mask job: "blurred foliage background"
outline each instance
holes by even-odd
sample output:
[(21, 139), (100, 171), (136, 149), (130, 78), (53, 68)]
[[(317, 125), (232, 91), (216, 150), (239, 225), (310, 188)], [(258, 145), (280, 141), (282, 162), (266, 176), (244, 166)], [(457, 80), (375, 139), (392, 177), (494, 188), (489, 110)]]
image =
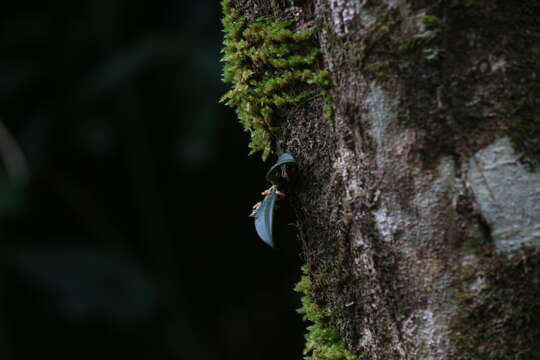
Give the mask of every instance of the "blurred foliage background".
[(288, 206), (279, 209), (277, 231), (278, 251), (273, 251), (256, 237), (252, 219), (246, 216), (266, 186), (264, 175), (270, 164), (262, 164), (258, 155), (248, 158), (247, 139), (231, 111), (217, 102), (226, 89), (221, 80), (220, 50), (222, 38), (218, 0), (144, 2), (129, 0), (30, 1), (2, 2), (0, 17), (0, 153), (2, 165), (0, 176), (0, 359), (5, 360), (51, 357), (66, 359), (126, 358), (133, 359), (298, 359), (301, 355), (304, 326), (295, 311), (300, 304), (292, 289), (299, 276), (299, 249)]

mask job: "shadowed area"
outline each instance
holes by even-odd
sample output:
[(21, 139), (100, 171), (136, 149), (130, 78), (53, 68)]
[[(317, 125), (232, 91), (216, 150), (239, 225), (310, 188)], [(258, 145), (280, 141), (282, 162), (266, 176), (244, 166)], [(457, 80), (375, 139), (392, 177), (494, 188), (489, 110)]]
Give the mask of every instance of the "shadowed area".
[(269, 186), (263, 177), (274, 159), (263, 164), (258, 154), (248, 158), (248, 135), (243, 133), (234, 113), (217, 102), (228, 89), (221, 81), (221, 10), (217, 1), (166, 1), (88, 0), (75, 2), (46, 2), (28, 1), (6, 3), (0, 15), (0, 164), (0, 358), (7, 360), (46, 357), (65, 359), (128, 358), (133, 359), (298, 359), (302, 352), (303, 325), (296, 311), (300, 301), (292, 289), (299, 276), (299, 249), (290, 209), (282, 203), (275, 218), (274, 238), (277, 250), (273, 250), (257, 238), (252, 218), (248, 217), (252, 205), (262, 199), (260, 192)]

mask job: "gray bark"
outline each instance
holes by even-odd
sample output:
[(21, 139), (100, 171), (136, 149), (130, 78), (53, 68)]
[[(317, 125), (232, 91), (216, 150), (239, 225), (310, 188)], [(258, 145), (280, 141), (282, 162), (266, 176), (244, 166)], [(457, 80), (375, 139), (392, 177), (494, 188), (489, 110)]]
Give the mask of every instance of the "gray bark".
[[(290, 190), (318, 304), (332, 314), (331, 321), (350, 347), (362, 359), (540, 359), (540, 277), (538, 249), (540, 245), (540, 173), (537, 168), (539, 123), (538, 111), (540, 47), (539, 3), (532, 1), (512, 2), (506, 1), (320, 0), (299, 2), (303, 12), (302, 22), (316, 21), (325, 66), (332, 74), (335, 120), (325, 119), (319, 99), (286, 114), (276, 137), (277, 150), (291, 152), (299, 161), (299, 175)], [(285, 17), (289, 1), (235, 1), (237, 6), (256, 16)]]

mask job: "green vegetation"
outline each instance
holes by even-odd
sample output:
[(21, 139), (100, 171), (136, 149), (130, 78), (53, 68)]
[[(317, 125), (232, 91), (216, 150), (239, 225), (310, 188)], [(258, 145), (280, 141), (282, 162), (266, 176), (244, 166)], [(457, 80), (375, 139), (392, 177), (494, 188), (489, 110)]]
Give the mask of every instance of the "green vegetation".
[(316, 63), (321, 51), (313, 45), (314, 28), (295, 33), (291, 28), (293, 21), (272, 21), (262, 17), (248, 24), (248, 19), (237, 9), (232, 8), (229, 0), (224, 0), (222, 4), (224, 15), (223, 24), (225, 34), (224, 39), (223, 58), (224, 64), (223, 80), (233, 85), (232, 89), (223, 96), (221, 100), (230, 106), (235, 108), (239, 119), (244, 128), (251, 136), (251, 154), (261, 150), (264, 161), (272, 151), (272, 132), (278, 124), (278, 110), (288, 105), (294, 104), (306, 99), (312, 94), (311, 87), (318, 84), (323, 96), (327, 101), (330, 95), (327, 89), (330, 83), (328, 71), (324, 70), (316, 70)]
[(320, 309), (315, 303), (312, 298), (311, 289), (311, 284), (307, 264), (301, 268), (304, 274), (294, 290), (305, 295), (301, 298), (302, 306), (297, 312), (303, 315), (303, 319), (314, 323), (307, 327), (308, 332), (306, 335), (306, 344), (304, 352), (305, 360), (357, 360), (357, 357), (348, 350), (336, 331), (330, 329), (327, 322), (329, 315)]

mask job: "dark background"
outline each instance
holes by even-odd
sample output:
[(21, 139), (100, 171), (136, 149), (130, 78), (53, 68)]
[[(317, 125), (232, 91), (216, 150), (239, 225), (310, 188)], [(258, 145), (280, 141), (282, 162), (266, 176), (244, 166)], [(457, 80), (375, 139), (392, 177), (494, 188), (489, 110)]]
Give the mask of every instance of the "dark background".
[(257, 238), (249, 213), (252, 204), (260, 200), (259, 193), (267, 187), (263, 177), (273, 159), (264, 164), (258, 155), (248, 157), (247, 134), (243, 133), (232, 111), (217, 102), (228, 87), (221, 82), (221, 12), (218, 0), (172, 1), (98, 0), (74, 1), (32, 1), (2, 2), (0, 9), (0, 235), (0, 360), (48, 358), (81, 360), (113, 358), (132, 359), (297, 359), (301, 357), (304, 326), (295, 311), (299, 306), (298, 296), (292, 289), (299, 276), (299, 250), (290, 209), (280, 208), (276, 233), (278, 250), (272, 250)]

